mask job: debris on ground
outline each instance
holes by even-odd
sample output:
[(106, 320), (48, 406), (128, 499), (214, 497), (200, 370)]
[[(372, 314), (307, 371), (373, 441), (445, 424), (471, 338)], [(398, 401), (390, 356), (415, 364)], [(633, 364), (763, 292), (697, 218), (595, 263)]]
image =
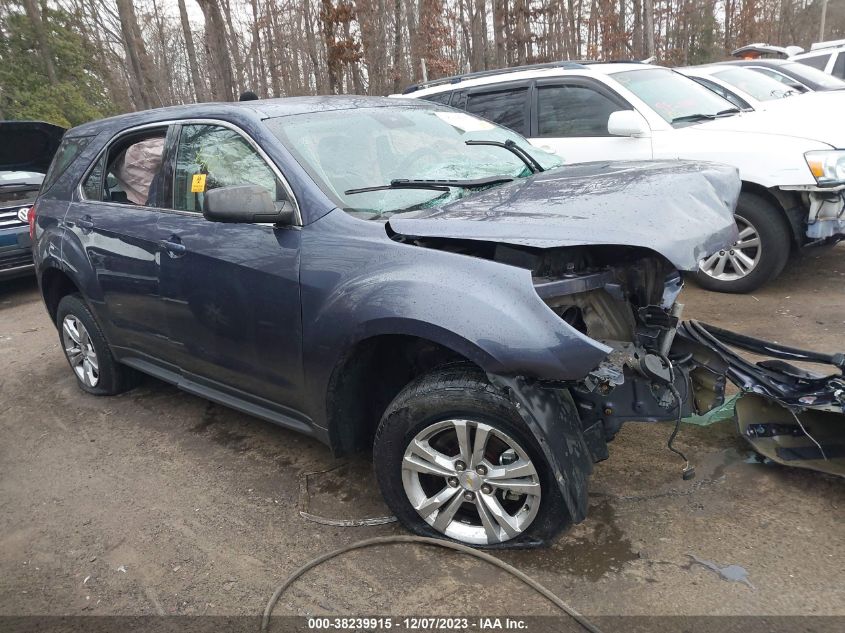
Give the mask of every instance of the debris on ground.
[(746, 569), (741, 566), (732, 564), (722, 567), (711, 561), (701, 559), (690, 553), (686, 554), (691, 558), (693, 562), (715, 572), (724, 580), (743, 583), (747, 585), (752, 590), (756, 591), (756, 587), (752, 584), (748, 578), (748, 573)]

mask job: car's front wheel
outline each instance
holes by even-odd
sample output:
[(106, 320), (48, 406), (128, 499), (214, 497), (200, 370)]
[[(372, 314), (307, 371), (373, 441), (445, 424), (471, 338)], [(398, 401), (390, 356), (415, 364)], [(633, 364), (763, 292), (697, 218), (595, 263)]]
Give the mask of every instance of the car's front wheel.
[(96, 395), (112, 395), (123, 392), (134, 384), (135, 374), (132, 369), (122, 366), (115, 360), (98, 324), (90, 310), (80, 295), (74, 294), (62, 297), (57, 310), (57, 326), (63, 351), (80, 387), (86, 392)]
[(413, 381), (394, 400), (385, 412), (375, 438), (374, 459), (377, 478), (387, 504), (405, 526), (415, 533), (428, 536), (443, 536), (465, 543), (484, 546), (509, 542), (516, 545), (532, 544), (546, 540), (569, 522), (560, 492), (539, 447), (509, 400), (493, 388), (482, 372), (465, 366), (453, 366), (439, 370)]
[(740, 195), (735, 215), (740, 238), (732, 247), (717, 252), (700, 262), (696, 279), (701, 286), (709, 290), (731, 293), (746, 293), (755, 290), (781, 273), (789, 258), (791, 241), (790, 230), (781, 211), (769, 202), (756, 195), (745, 192)]

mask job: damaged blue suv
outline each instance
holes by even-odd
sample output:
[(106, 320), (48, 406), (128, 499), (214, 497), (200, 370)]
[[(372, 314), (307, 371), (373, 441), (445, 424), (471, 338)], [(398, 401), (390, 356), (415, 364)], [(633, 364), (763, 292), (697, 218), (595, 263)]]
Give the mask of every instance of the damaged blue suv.
[(438, 104), (358, 97), (318, 97), (176, 107), (131, 114), (79, 126), (65, 134), (62, 157), (35, 207), (35, 261), (43, 298), (80, 388), (95, 395), (116, 394), (132, 386), (139, 371), (193, 393), (319, 439), (337, 454), (372, 447), (376, 476), (387, 504), (409, 530), (482, 546), (540, 544), (587, 511), (587, 481), (593, 462), (607, 457), (607, 443), (626, 420), (672, 420), (721, 403), (726, 367), (707, 345), (679, 332), (681, 270), (696, 270), (701, 259), (735, 241), (732, 211), (741, 187), (735, 168), (689, 162), (595, 163), (566, 167), (509, 130)]

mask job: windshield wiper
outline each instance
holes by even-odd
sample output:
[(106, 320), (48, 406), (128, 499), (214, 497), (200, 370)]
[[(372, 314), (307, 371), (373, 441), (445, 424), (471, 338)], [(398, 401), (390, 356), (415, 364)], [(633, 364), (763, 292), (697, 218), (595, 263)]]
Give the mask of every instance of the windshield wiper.
[(523, 161), (532, 174), (545, 171), (538, 161), (525, 150), (512, 140), (510, 139), (504, 142), (492, 140), (469, 140), (465, 141), (465, 145), (483, 145), (501, 147), (513, 153)]
[(737, 108), (730, 108), (719, 111), (714, 114), (697, 113), (673, 118), (671, 122), (672, 124), (680, 122), (692, 122), (704, 120), (713, 120), (720, 117), (727, 116), (740, 113), (742, 111)]
[(515, 180), (508, 176), (492, 176), (483, 178), (462, 180), (454, 179), (394, 179), (388, 184), (369, 187), (351, 189), (344, 191), (344, 195), (349, 195), (383, 190), (398, 189), (426, 189), (447, 192), (453, 187), (466, 188), (474, 188), (490, 186), (510, 182)]

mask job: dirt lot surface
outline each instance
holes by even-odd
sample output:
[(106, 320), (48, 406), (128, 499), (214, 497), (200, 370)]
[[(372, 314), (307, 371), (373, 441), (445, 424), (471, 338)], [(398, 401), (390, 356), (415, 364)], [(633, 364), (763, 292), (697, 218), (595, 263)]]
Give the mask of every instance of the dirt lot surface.
[[(0, 615), (49, 614), (260, 614), (275, 586), (295, 568), (325, 551), (371, 536), (404, 533), (396, 524), (351, 529), (307, 522), (298, 512), (305, 502), (312, 513), (343, 519), (386, 515), (365, 458), (337, 461), (317, 442), (184, 393), (150, 378), (129, 394), (97, 399), (78, 390), (32, 280), (20, 280), (0, 285), (0, 532)], [(841, 480), (811, 472), (754, 463), (729, 423), (704, 428), (685, 425), (678, 443), (694, 460), (698, 475), (694, 481), (681, 481), (679, 461), (665, 449), (667, 425), (628, 424), (610, 445), (611, 458), (595, 467), (590, 518), (560, 537), (549, 549), (496, 554), (535, 577), (585, 614), (845, 614), (845, 486)], [(459, 555), (415, 546), (396, 546), (354, 553), (311, 572), (282, 598), (276, 613), (313, 614), (555, 614), (544, 600), (497, 570)], [(845, 245), (796, 259), (780, 280), (751, 296), (716, 295), (689, 285), (683, 296), (686, 315), (781, 342), (845, 352)], [(726, 581), (690, 557), (743, 566), (752, 585)], [(301, 483), (308, 472), (308, 494), (301, 499)]]

